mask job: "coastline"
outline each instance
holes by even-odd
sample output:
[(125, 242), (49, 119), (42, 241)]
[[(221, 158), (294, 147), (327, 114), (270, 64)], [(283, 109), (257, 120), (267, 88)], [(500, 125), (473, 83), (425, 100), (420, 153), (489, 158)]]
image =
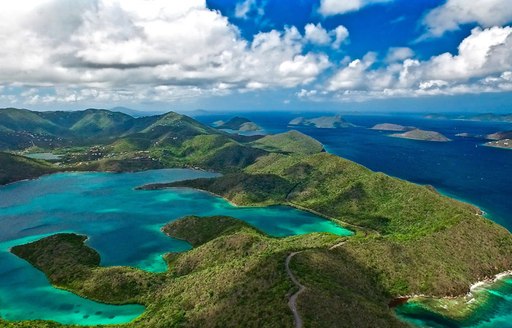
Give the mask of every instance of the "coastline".
[(484, 295), (483, 299), (479, 300), (478, 291), (487, 287), (490, 287), (503, 279), (512, 278), (512, 270), (508, 270), (486, 278), (470, 285), (468, 293), (457, 296), (452, 296), (438, 297), (422, 294), (415, 294), (402, 296), (392, 299), (389, 303), (390, 309), (397, 309), (408, 304), (413, 303), (437, 315), (460, 321), (470, 317), (473, 313), (486, 304), (488, 301)]
[[(379, 233), (377, 231), (373, 231), (367, 228), (361, 227), (333, 218), (327, 216), (310, 209), (302, 207), (298, 205), (291, 203), (272, 203), (266, 204), (264, 203), (252, 205), (241, 205), (237, 204), (226, 198), (221, 195), (206, 190), (190, 187), (177, 187), (167, 186), (157, 187), (153, 189), (145, 189), (144, 187), (148, 185), (143, 185), (134, 189), (150, 191), (152, 190), (173, 189), (192, 190), (204, 193), (214, 197), (223, 199), (225, 201), (230, 205), (237, 208), (263, 208), (275, 206), (285, 206), (310, 213), (323, 218), (332, 222), (344, 229), (348, 230), (353, 234), (349, 235), (342, 235), (345, 237), (349, 237), (354, 236), (357, 234), (357, 230), (367, 231), (371, 231), (377, 234)], [(354, 227), (355, 232), (347, 227)]]

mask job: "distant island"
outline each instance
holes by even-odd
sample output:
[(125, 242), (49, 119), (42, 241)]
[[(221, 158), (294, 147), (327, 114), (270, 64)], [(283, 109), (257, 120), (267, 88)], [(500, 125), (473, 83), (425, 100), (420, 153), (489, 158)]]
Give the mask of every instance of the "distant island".
[(309, 126), (319, 128), (325, 128), (323, 129), (330, 128), (330, 129), (337, 128), (345, 128), (354, 126), (353, 124), (349, 123), (343, 119), (339, 114), (334, 116), (324, 116), (313, 118), (308, 119), (303, 117), (298, 117), (290, 121), (288, 124), (292, 126)]
[(484, 139), (492, 140), (484, 144), (486, 146), (498, 148), (508, 149), (512, 149), (512, 130), (508, 131), (502, 131), (491, 134), (486, 135)]
[(388, 131), (396, 131), (398, 132), (403, 131), (407, 131), (415, 129), (415, 127), (409, 126), (404, 126), (396, 124), (390, 123), (380, 123), (382, 124), (377, 124), (375, 125), (371, 128), (369, 128), (373, 130)]
[(508, 131), (502, 131), (491, 134), (486, 135), (486, 139), (493, 140), (512, 139), (512, 130)]
[(226, 129), (238, 131), (242, 132), (257, 131), (262, 130), (262, 128), (253, 122), (246, 118), (240, 117), (235, 117), (230, 119), (230, 120), (226, 122), (222, 121), (218, 121), (214, 122), (214, 126), (218, 129)]
[(450, 119), (457, 120), (479, 121), (494, 122), (512, 122), (512, 114), (505, 114), (485, 113), (465, 115), (455, 115), (437, 114), (428, 114), (423, 117), (427, 119), (450, 120)]
[(492, 141), (485, 143), (486, 146), (498, 148), (508, 149), (512, 149), (512, 139), (501, 139), (503, 140)]
[(404, 133), (400, 133), (392, 134), (389, 136), (407, 139), (426, 141), (441, 142), (448, 142), (452, 140), (448, 138), (442, 134), (438, 132), (418, 129), (415, 129)]

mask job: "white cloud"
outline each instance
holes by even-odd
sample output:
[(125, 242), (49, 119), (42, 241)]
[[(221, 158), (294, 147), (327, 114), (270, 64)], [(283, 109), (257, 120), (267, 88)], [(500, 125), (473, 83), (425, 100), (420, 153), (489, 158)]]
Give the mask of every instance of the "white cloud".
[(325, 45), (330, 43), (331, 39), (327, 31), (322, 27), (320, 23), (316, 25), (310, 23), (305, 26), (305, 39), (310, 42), (314, 44), (321, 45)]
[(321, 46), (325, 46), (330, 44), (334, 49), (339, 49), (343, 43), (347, 40), (349, 36), (349, 32), (344, 26), (340, 25), (334, 29), (330, 31), (325, 30), (320, 23), (316, 24), (309, 23), (305, 27), (305, 31), (304, 40), (312, 44)]
[(394, 0), (321, 0), (319, 11), (323, 16), (331, 16), (340, 14), (344, 14), (350, 12), (357, 11), (366, 6), (378, 3), (381, 3), (393, 1)]
[(334, 49), (339, 49), (343, 43), (347, 40), (349, 36), (349, 32), (346, 27), (345, 27), (341, 25), (337, 27), (332, 31), (330, 32), (334, 34), (334, 41), (332, 45)]
[[(46, 97), (30, 98), (37, 101), (79, 101), (87, 98), (107, 99), (122, 98), (143, 99), (148, 96), (157, 99), (218, 94), (262, 88), (291, 88), (312, 82), (331, 64), (326, 54), (305, 51), (306, 38), (293, 26), (282, 31), (273, 30), (255, 35), (253, 41), (245, 40), (236, 26), (232, 25), (220, 12), (208, 9), (204, 0), (77, 0), (72, 3), (67, 0), (21, 0), (14, 2), (0, 2), (0, 85), (11, 85), (62, 88), (65, 94), (50, 94)], [(82, 90), (96, 90), (82, 94)]]
[[(375, 65), (377, 58), (374, 53), (370, 53), (363, 58), (353, 60), (339, 69), (327, 82), (326, 89), (330, 92), (329, 97), (333, 96), (346, 100), (395, 97), (408, 97), (432, 95), (450, 95), (455, 94), (512, 91), (512, 27), (494, 27), (486, 29), (476, 28), (472, 30), (471, 34), (460, 43), (457, 54), (444, 53), (424, 61), (411, 58), (412, 52), (402, 48), (391, 50), (382, 65)], [(308, 93), (304, 90), (303, 97)]]
[(427, 14), (423, 22), (429, 30), (427, 36), (440, 36), (447, 31), (457, 30), (461, 24), (476, 23), (483, 27), (501, 26), (506, 24), (512, 22), (512, 6), (509, 0), (448, 0), (446, 3), (434, 9)]
[(258, 0), (244, 0), (244, 1), (237, 3), (236, 7), (235, 8), (235, 17), (245, 19), (247, 19), (250, 13), (254, 11), (258, 16), (262, 16), (266, 13), (264, 9), (265, 3), (258, 4)]
[(405, 47), (393, 47), (388, 50), (388, 53), (386, 57), (386, 62), (391, 63), (402, 61), (409, 58), (413, 58), (414, 56), (414, 52), (411, 48)]

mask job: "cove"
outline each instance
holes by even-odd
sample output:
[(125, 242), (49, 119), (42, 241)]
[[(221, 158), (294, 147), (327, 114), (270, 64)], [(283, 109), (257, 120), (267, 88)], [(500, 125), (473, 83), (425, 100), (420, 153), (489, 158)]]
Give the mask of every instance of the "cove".
[(191, 248), (188, 243), (165, 236), (159, 229), (166, 223), (187, 215), (226, 215), (238, 218), (273, 236), (279, 237), (316, 232), (326, 232), (347, 236), (353, 233), (330, 221), (306, 212), (283, 206), (259, 208), (235, 207), (223, 199), (206, 193), (189, 189), (172, 189), (152, 191), (134, 190), (139, 186), (146, 184), (218, 176), (214, 173), (184, 169), (167, 169), (133, 173), (62, 173), (46, 176), (36, 180), (18, 182), (0, 188), (0, 292), (0, 318), (13, 321), (43, 319), (68, 324), (92, 325), (128, 323), (143, 313), (144, 307), (137, 305), (114, 306), (93, 302), (66, 291), (53, 288), (42, 273), (9, 252), (10, 247), (30, 242), (60, 232), (71, 232), (89, 236), (87, 243), (101, 254), (101, 265), (107, 266), (116, 265), (131, 266), (152, 272), (163, 272), (168, 268), (162, 257), (164, 253), (185, 251)]
[[(397, 315), (403, 320), (416, 326), (423, 327), (443, 328), (443, 327), (466, 328), (491, 328), (495, 327), (508, 328), (512, 327), (512, 280), (512, 276), (508, 275), (500, 278), (494, 282), (481, 284), (471, 291), (473, 297), (456, 299), (452, 300), (448, 299), (414, 299), (409, 301), (403, 305), (399, 306), (396, 310)], [(441, 309), (446, 315), (433, 310), (435, 308)], [(459, 318), (457, 320), (451, 317)]]

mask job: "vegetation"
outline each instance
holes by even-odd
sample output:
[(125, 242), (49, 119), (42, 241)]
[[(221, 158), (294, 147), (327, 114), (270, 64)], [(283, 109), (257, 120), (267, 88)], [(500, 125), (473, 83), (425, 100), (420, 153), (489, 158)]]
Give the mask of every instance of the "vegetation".
[[(147, 306), (146, 314), (126, 327), (225, 326), (292, 326), (292, 315), (287, 306), (287, 296), (294, 287), (284, 269), (284, 260), (290, 252), (304, 251), (294, 257), (291, 266), (296, 276), (307, 288), (298, 300), (299, 310), (308, 326), (352, 327), (357, 326), (401, 327), (386, 305), (395, 297), (418, 293), (439, 296), (466, 294), (469, 284), (512, 268), (512, 236), (508, 231), (481, 216), (481, 212), (473, 206), (442, 196), (432, 188), (417, 185), (371, 171), (355, 163), (323, 152), (320, 143), (295, 131), (259, 139), (230, 135), (175, 113), (137, 119), (122, 116), (119, 121), (101, 111), (93, 110), (66, 115), (56, 112), (43, 115), (21, 110), (0, 110), (8, 119), (0, 128), (0, 133), (26, 133), (27, 124), (15, 120), (32, 120), (45, 141), (74, 144), (57, 150), (63, 157), (61, 166), (0, 152), (0, 184), (67, 169), (124, 171), (164, 167), (196, 167), (226, 173), (221, 177), (145, 186), (145, 189), (183, 186), (201, 189), (220, 195), (239, 205), (267, 205), (286, 204), (322, 215), (358, 231), (356, 235), (347, 239), (323, 233), (277, 239), (269, 237), (244, 223), (228, 217), (197, 218), (189, 217), (165, 226), (162, 230), (170, 236), (188, 241), (195, 247), (186, 253), (166, 255), (170, 270), (163, 274), (148, 273), (130, 267), (99, 267), (99, 255), (85, 245), (83, 236), (60, 234), (12, 250), (45, 273), (53, 284), (94, 300), (116, 304), (137, 303)], [(5, 323), (0, 320), (2, 327), (53, 327), (51, 323)], [(112, 135), (93, 137), (97, 128), (110, 129)], [(92, 136), (81, 143), (72, 139), (81, 133)]]
[[(280, 327), (292, 325), (292, 315), (286, 303), (288, 294), (293, 285), (286, 274), (283, 264), (288, 253), (293, 250), (325, 248), (338, 242), (340, 237), (327, 234), (313, 234), (299, 237), (273, 238), (265, 235), (244, 223), (229, 217), (188, 217), (167, 225), (163, 230), (170, 236), (187, 240), (196, 247), (185, 253), (166, 255), (170, 265), (168, 272), (163, 274), (146, 273), (135, 269), (122, 267), (103, 268), (97, 266), (99, 258), (96, 252), (83, 244), (85, 237), (71, 234), (54, 235), (33, 243), (15, 247), (12, 251), (43, 271), (55, 285), (58, 281), (72, 291), (96, 300), (115, 304), (133, 302), (144, 304), (147, 309), (145, 314), (127, 327), (173, 327), (177, 326), (194, 327), (237, 327), (241, 325), (251, 327)], [(8, 327), (26, 327), (26, 323), (3, 323)], [(107, 287), (112, 289), (112, 295), (105, 293)]]
[(439, 296), (454, 295), (467, 292), (470, 284), (512, 267), (512, 237), (507, 230), (483, 218), (476, 207), (442, 196), (431, 188), (420, 186), (374, 172), (354, 163), (325, 153), (308, 156), (272, 154), (261, 159), (241, 173), (212, 179), (201, 179), (173, 183), (167, 186), (187, 186), (206, 190), (220, 195), (239, 205), (262, 205), (285, 204), (306, 209), (331, 218), (336, 221), (348, 223), (366, 232), (366, 236), (351, 238), (344, 248), (360, 265), (376, 273), (381, 284), (392, 297), (409, 294), (422, 293)]
[(217, 126), (217, 128), (222, 129), (227, 129), (238, 130), (242, 125), (246, 123), (251, 122), (249, 119), (241, 117), (234, 117), (232, 118), (226, 122), (223, 122), (221, 125)]
[(230, 135), (204, 125), (188, 117), (172, 112), (162, 115), (138, 118), (134, 118), (123, 113), (92, 109), (75, 112), (35, 112), (17, 109), (0, 109), (0, 118), (5, 118), (5, 122), (0, 120), (0, 148), (30, 151), (55, 151), (63, 156), (58, 170), (133, 171), (169, 167), (192, 167), (223, 172), (235, 171), (253, 163), (259, 157), (266, 154), (265, 150), (252, 147), (246, 143), (256, 139)]
[(324, 151), (323, 145), (318, 141), (304, 134), (294, 130), (288, 132), (279, 134), (266, 136), (252, 143), (253, 147), (260, 148), (269, 151), (269, 152), (284, 153), (313, 154)]
[(24, 259), (40, 270), (44, 272), (52, 284), (58, 287), (72, 291), (80, 295), (96, 300), (115, 304), (138, 303), (145, 304), (145, 294), (161, 284), (159, 277), (140, 270), (124, 267), (99, 267), (100, 257), (98, 253), (84, 244), (87, 237), (74, 234), (58, 234), (24, 245), (11, 248), (12, 253)]
[(32, 159), (8, 153), (0, 152), (0, 185), (9, 183), (20, 180), (35, 178), (45, 174), (51, 173), (56, 171), (55, 167), (45, 161)]

